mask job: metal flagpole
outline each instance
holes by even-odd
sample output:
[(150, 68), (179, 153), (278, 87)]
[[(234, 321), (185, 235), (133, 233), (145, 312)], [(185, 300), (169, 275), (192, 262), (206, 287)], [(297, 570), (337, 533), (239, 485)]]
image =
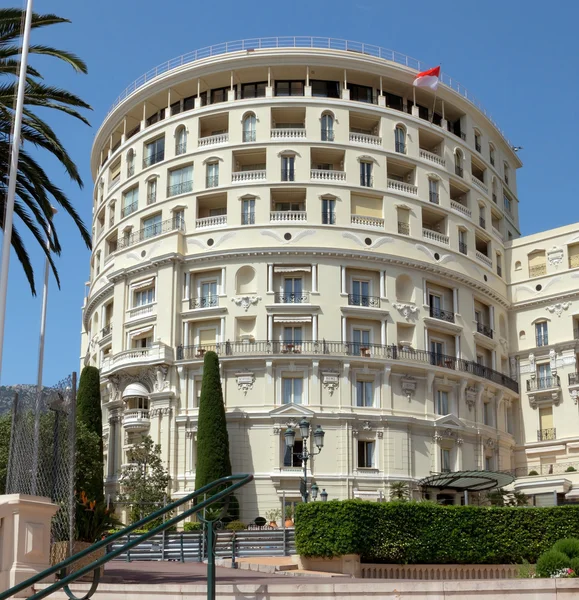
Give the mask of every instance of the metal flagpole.
[(4, 227), (0, 271), (0, 376), (1, 376), (6, 310), (8, 277), (12, 232), (16, 184), (18, 169), (19, 152), (21, 143), (21, 130), (27, 69), (28, 52), (32, 18), (33, 0), (27, 0), (27, 4), (22, 41), (21, 58), (12, 139), (9, 177), (4, 218)]

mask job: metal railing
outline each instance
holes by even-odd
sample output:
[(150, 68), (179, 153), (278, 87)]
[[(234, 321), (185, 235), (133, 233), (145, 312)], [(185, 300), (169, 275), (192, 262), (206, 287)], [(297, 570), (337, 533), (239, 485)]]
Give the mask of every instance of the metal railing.
[(219, 183), (219, 177), (218, 175), (214, 175), (212, 176), (207, 176), (206, 179), (206, 188), (211, 188), (218, 187)]
[(493, 332), (492, 328), (477, 321), (476, 326), (476, 328), (477, 332), (490, 338), (493, 339)]
[(290, 304), (300, 304), (309, 303), (309, 292), (279, 292), (274, 294), (275, 303)]
[(568, 382), (570, 386), (573, 385), (579, 385), (579, 373), (569, 373), (568, 378)]
[(480, 153), (481, 153), (482, 149), (480, 143), (479, 143), (475, 141), (475, 150)]
[[(7, 600), (19, 593), (28, 590), (37, 583), (57, 574), (61, 575), (60, 580), (29, 596), (28, 600), (40, 600), (63, 588), (69, 598), (75, 598), (70, 589), (69, 584), (86, 574), (93, 572), (93, 583), (82, 600), (88, 600), (96, 592), (100, 578), (100, 567), (143, 542), (173, 527), (182, 521), (230, 495), (253, 480), (253, 474), (239, 474), (219, 479), (154, 512), (148, 516), (113, 534), (55, 565), (0, 593), (0, 600)], [(215, 599), (215, 544), (216, 538), (215, 527), (216, 521), (206, 521), (208, 566), (207, 567), (207, 598)], [(170, 515), (183, 505), (190, 505), (187, 509), (146, 532), (141, 534), (119, 546), (113, 548), (109, 547), (122, 538), (166, 515)], [(67, 575), (67, 571), (70, 566), (89, 555), (101, 549), (105, 551), (105, 555)], [(207, 498), (207, 494), (225, 485), (228, 486)], [(205, 498), (198, 503), (197, 498)]]
[(551, 441), (556, 439), (556, 428), (548, 428), (546, 429), (541, 429), (537, 430), (537, 441)]
[(398, 233), (404, 235), (410, 235), (410, 227), (408, 223), (398, 221)]
[(175, 149), (175, 153), (177, 156), (185, 154), (187, 150), (187, 143), (185, 142), (183, 143), (177, 144)]
[(406, 147), (405, 143), (396, 141), (398, 142), (395, 142), (395, 150), (397, 153), (401, 153), (405, 154), (406, 152)]
[(291, 182), (295, 181), (295, 171), (292, 167), (291, 169), (287, 168), (282, 168), (280, 178), (281, 176), (281, 181), (286, 182)]
[(168, 186), (167, 191), (167, 197), (170, 197), (190, 192), (193, 190), (193, 180), (189, 180)]
[(252, 210), (251, 212), (243, 212), (241, 216), (241, 224), (244, 225), (251, 225), (255, 224), (255, 214)]
[(438, 205), (439, 203), (439, 196), (438, 192), (429, 191), (429, 200), (430, 202)]
[(219, 297), (216, 295), (207, 295), (209, 296), (193, 297), (189, 299), (189, 305), (190, 309), (197, 309), (217, 307), (219, 306)]
[(247, 130), (243, 131), (242, 141), (245, 142), (255, 142), (256, 140), (256, 131), (254, 130)]
[(365, 187), (373, 187), (373, 176), (369, 175), (361, 174), (360, 177), (360, 186)]
[(121, 208), (121, 218), (128, 216), (134, 212), (137, 211), (138, 207), (138, 202), (133, 202), (130, 204), (126, 205)]
[(164, 160), (164, 156), (165, 154), (164, 149), (155, 153), (151, 154), (147, 156), (143, 159), (143, 168), (145, 168), (153, 165)]
[(462, 254), (466, 255), (468, 251), (467, 244), (463, 242), (459, 242), (459, 250)]
[(548, 339), (548, 333), (543, 333), (545, 334), (540, 334), (536, 335), (536, 346), (539, 347), (545, 346), (549, 344)]
[(528, 392), (533, 391), (538, 391), (551, 389), (560, 388), (560, 380), (559, 376), (554, 376), (538, 377), (534, 379), (527, 380), (526, 388)]
[(328, 211), (323, 211), (322, 214), (322, 224), (330, 225), (334, 225), (336, 222), (336, 215), (334, 212)]
[(484, 217), (480, 216), (479, 217), (479, 226), (484, 229), (486, 229), (486, 221)]
[(355, 306), (378, 308), (380, 307), (380, 298), (378, 297), (360, 294), (348, 294), (348, 305)]
[(166, 233), (177, 230), (180, 231), (185, 231), (185, 226), (184, 221), (180, 218), (174, 218), (144, 228), (125, 237), (117, 239), (117, 243), (116, 250), (118, 250), (129, 247), (147, 239)]
[(430, 309), (430, 317), (442, 320), (451, 323), (455, 323), (455, 313), (451, 311), (441, 309), (437, 307), (431, 306)]
[(293, 351), (301, 354), (335, 356), (363, 356), (378, 359), (398, 360), (413, 363), (428, 364), (471, 374), (486, 379), (518, 393), (519, 387), (517, 382), (508, 376), (492, 369), (477, 363), (454, 357), (423, 350), (419, 350), (393, 345), (382, 345), (348, 341), (344, 342), (336, 341), (328, 341), (324, 339), (315, 341), (309, 340), (303, 340), (299, 342), (273, 341), (228, 341), (214, 344), (185, 346), (181, 345), (176, 348), (176, 354), (177, 360), (190, 360), (202, 358), (206, 351), (213, 351), (222, 357), (236, 357), (243, 358), (250, 356), (288, 354), (288, 343), (294, 346)]
[(152, 192), (148, 192), (147, 195), (147, 205), (150, 205), (156, 203), (156, 200), (157, 196), (156, 191)]
[(457, 165), (455, 165), (455, 174), (461, 177), (463, 177), (463, 171), (464, 173), (463, 167), (461, 167)]
[(106, 325), (101, 329), (101, 337), (103, 338), (107, 336), (112, 333), (113, 325), (114, 324), (110, 323)]
[(334, 130), (332, 129), (322, 129), (321, 132), (321, 140), (324, 141), (334, 141), (335, 136), (334, 135)]

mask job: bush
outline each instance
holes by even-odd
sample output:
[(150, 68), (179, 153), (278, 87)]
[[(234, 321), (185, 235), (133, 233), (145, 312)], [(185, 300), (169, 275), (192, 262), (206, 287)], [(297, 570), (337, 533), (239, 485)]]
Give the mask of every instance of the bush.
[(569, 562), (570, 566), (576, 574), (579, 574), (579, 557), (573, 557), (575, 558), (570, 558)]
[(202, 523), (200, 522), (185, 522), (183, 527), (183, 531), (186, 532), (197, 531), (201, 531), (202, 529)]
[(528, 475), (531, 476), (535, 476), (540, 474), (535, 470), (530, 470), (532, 471), (529, 471)]
[(553, 545), (552, 550), (556, 551), (561, 552), (570, 558), (579, 558), (579, 539), (573, 538), (565, 538), (559, 540)]
[(296, 519), (296, 544), (298, 553), (306, 556), (329, 557), (353, 553), (359, 554), (365, 562), (412, 564), (519, 564), (526, 560), (532, 564), (558, 540), (564, 537), (579, 537), (579, 506), (543, 507), (512, 507), (440, 506), (425, 502), (391, 502), (381, 503), (356, 500), (335, 501), (298, 504)]
[(564, 471), (567, 472), (576, 472), (576, 468), (572, 466), (570, 466)]
[(243, 522), (239, 521), (231, 521), (225, 525), (225, 529), (231, 531), (241, 531), (246, 529), (246, 526)]
[(565, 554), (559, 551), (553, 549), (547, 551), (540, 556), (537, 562), (536, 569), (536, 573), (538, 577), (550, 577), (565, 568), (570, 568), (570, 558)]

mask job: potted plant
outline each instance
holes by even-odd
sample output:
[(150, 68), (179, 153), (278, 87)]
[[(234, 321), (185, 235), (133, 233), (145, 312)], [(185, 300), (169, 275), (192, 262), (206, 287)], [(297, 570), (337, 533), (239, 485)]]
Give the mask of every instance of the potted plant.
[(273, 509), (266, 512), (266, 517), (269, 522), (269, 526), (272, 527), (278, 527), (277, 523), (277, 519), (281, 517), (281, 511), (278, 507), (278, 509)]
[(286, 505), (285, 510), (285, 526), (288, 527), (293, 527), (294, 525), (293, 517), (294, 515), (294, 510), (292, 505)]

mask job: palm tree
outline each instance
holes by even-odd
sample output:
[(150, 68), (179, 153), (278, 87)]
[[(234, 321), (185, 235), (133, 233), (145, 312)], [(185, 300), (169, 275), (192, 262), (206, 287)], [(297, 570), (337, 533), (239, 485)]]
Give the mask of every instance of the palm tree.
[(393, 482), (390, 486), (390, 501), (408, 501), (410, 494), (408, 483), (403, 481), (399, 481), (397, 482)]
[[(79, 215), (65, 194), (57, 187), (37, 161), (27, 150), (27, 146), (47, 151), (60, 162), (71, 179), (82, 189), (83, 183), (76, 166), (51, 127), (33, 111), (34, 107), (44, 107), (63, 112), (89, 125), (78, 109), (90, 109), (89, 105), (75, 95), (63, 89), (46, 85), (38, 71), (28, 66), (22, 129), (22, 142), (16, 188), (15, 215), (34, 237), (48, 257), (57, 282), (60, 286), (58, 273), (51, 254), (60, 254), (61, 248), (56, 230), (52, 224), (53, 213), (51, 204), (57, 204), (73, 218), (87, 247), (91, 247), (91, 236)], [(4, 76), (7, 81), (0, 83), (0, 180), (0, 227), (4, 228), (4, 218), (10, 158), (10, 144), (19, 65), (21, 26), (24, 16), (24, 10), (12, 8), (1, 8), (0, 13), (0, 77)], [(30, 45), (29, 53), (52, 56), (69, 64), (77, 73), (87, 73), (86, 64), (78, 57), (66, 51), (43, 45)], [(32, 293), (36, 293), (33, 268), (22, 237), (18, 229), (14, 227), (12, 237), (12, 246), (28, 280)], [(40, 15), (35, 13), (32, 18), (32, 28), (36, 29), (50, 25), (70, 22), (53, 14)], [(49, 235), (52, 253), (47, 251), (45, 241)]]

